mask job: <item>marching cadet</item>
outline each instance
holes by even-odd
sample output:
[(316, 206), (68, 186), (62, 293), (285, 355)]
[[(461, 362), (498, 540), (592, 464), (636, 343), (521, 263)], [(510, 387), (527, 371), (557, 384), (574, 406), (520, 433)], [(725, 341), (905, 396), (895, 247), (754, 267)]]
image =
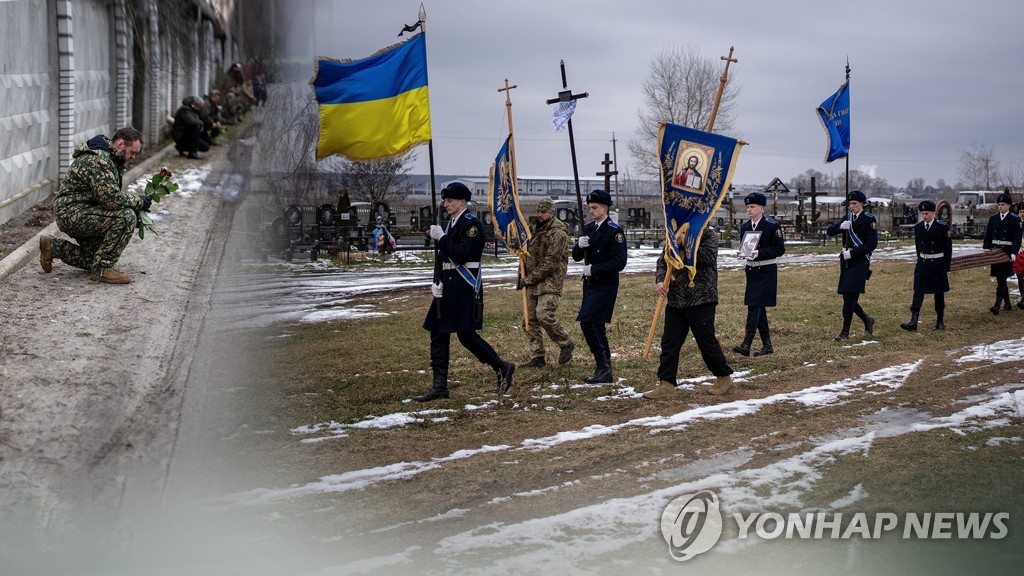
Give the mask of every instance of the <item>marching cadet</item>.
[(952, 243), (949, 228), (945, 223), (935, 220), (935, 203), (927, 199), (918, 204), (918, 211), (922, 219), (914, 228), (917, 257), (914, 273), (913, 297), (910, 309), (912, 315), (910, 321), (899, 324), (902, 329), (910, 331), (917, 331), (919, 315), (925, 294), (934, 294), (934, 307), (937, 319), (934, 330), (944, 330), (944, 293), (949, 291), (948, 272), (950, 268), (952, 255)]
[(838, 341), (849, 339), (849, 333), (854, 313), (863, 321), (865, 332), (872, 336), (875, 319), (867, 314), (858, 303), (860, 294), (865, 292), (867, 279), (870, 275), (870, 257), (877, 244), (877, 223), (874, 216), (863, 209), (867, 198), (860, 190), (854, 190), (848, 194), (846, 203), (850, 209), (848, 217), (831, 225), (825, 232), (831, 237), (843, 233), (843, 250), (840, 254), (840, 274), (837, 292), (843, 295), (843, 326), (841, 331), (833, 340)]
[(989, 309), (992, 314), (998, 315), (1000, 310), (1000, 304), (1004, 305), (1003, 310), (1008, 311), (1012, 310), (1007, 283), (1007, 278), (1012, 272), (1012, 263), (1020, 249), (1022, 230), (1021, 220), (1017, 215), (1010, 212), (1012, 201), (1011, 195), (1003, 193), (997, 197), (997, 213), (993, 215), (989, 219), (983, 244), (983, 248), (988, 249), (998, 248), (1010, 256), (1010, 261), (990, 266), (990, 276), (995, 277), (997, 281), (995, 304)]
[(737, 254), (738, 258), (746, 260), (745, 269), (746, 282), (744, 304), (748, 307), (744, 338), (741, 344), (733, 347), (733, 351), (749, 357), (755, 332), (759, 333), (763, 348), (753, 353), (754, 357), (773, 353), (766, 308), (775, 306), (777, 293), (777, 268), (776, 259), (785, 253), (785, 245), (781, 225), (772, 219), (764, 217), (764, 211), (767, 201), (766, 196), (759, 192), (753, 192), (744, 198), (749, 220), (740, 226), (741, 247), (759, 233), (755, 244), (751, 242), (750, 250), (742, 250)]
[(612, 204), (610, 194), (603, 190), (593, 190), (587, 197), (588, 210), (592, 221), (584, 227), (584, 232), (572, 249), (573, 260), (577, 262), (583, 260), (583, 293), (581, 306), (577, 319), (580, 323), (582, 333), (595, 359), (596, 367), (593, 375), (584, 379), (587, 384), (612, 382), (611, 354), (606, 334), (606, 324), (611, 321), (619, 284), (619, 272), (623, 270), (627, 261), (627, 251), (623, 229), (608, 217), (609, 208)]
[(433, 379), (432, 388), (422, 395), (413, 397), (414, 401), (423, 402), (449, 397), (447, 382), (451, 334), (456, 333), (460, 343), (481, 362), (492, 366), (498, 377), (496, 393), (505, 393), (512, 386), (515, 364), (502, 359), (488, 342), (476, 332), (482, 328), (483, 303), (480, 262), (484, 247), (484, 234), (481, 222), (465, 209), (472, 192), (461, 182), (452, 182), (442, 192), (445, 211), (452, 217), (446, 227), (431, 225), (428, 235), (437, 243), (438, 249), (435, 265), (435, 278), (441, 279), (432, 284), (431, 291), (434, 298), (422, 327), (430, 332), (430, 356)]

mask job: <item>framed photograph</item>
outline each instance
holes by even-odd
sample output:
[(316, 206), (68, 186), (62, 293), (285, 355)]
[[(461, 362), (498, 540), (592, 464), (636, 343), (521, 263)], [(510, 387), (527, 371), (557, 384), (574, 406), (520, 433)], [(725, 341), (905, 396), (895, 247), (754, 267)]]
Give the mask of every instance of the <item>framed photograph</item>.
[(741, 256), (745, 258), (750, 256), (757, 248), (762, 231), (750, 231), (745, 232), (739, 248)]

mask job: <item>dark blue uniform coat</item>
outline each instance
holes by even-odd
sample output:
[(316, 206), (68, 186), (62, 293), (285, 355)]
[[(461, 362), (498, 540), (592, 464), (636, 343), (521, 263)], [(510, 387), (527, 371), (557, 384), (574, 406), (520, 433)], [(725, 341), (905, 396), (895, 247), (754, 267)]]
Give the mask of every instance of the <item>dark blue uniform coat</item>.
[[(914, 226), (917, 257), (914, 274), (914, 291), (927, 294), (944, 293), (949, 291), (948, 272), (951, 263), (952, 251), (952, 243), (948, 226), (937, 220), (932, 222), (930, 229), (926, 231), (924, 221), (919, 222)], [(943, 258), (925, 259), (921, 255), (942, 254)]]
[[(1018, 253), (1021, 243), (1021, 220), (1016, 214), (1009, 212), (1002, 220), (997, 212), (989, 219), (983, 244), (983, 248), (988, 249), (998, 248), (1012, 256)], [(990, 277), (1005, 278), (1012, 274), (1012, 265), (1009, 261), (1005, 263), (990, 265)], [(995, 244), (997, 240), (1001, 244)]]
[[(744, 305), (751, 307), (775, 307), (777, 297), (777, 265), (771, 264), (763, 266), (755, 267), (749, 265), (745, 267), (746, 283)], [(740, 226), (740, 236), (741, 240), (747, 232), (762, 232), (756, 248), (758, 253), (753, 262), (776, 259), (785, 253), (784, 239), (780, 224), (773, 220), (763, 217), (754, 231), (751, 220), (746, 222)]]
[(584, 260), (591, 265), (592, 276), (584, 277), (582, 304), (576, 321), (603, 324), (611, 323), (619, 282), (619, 272), (623, 270), (627, 261), (627, 249), (623, 229), (609, 218), (598, 228), (593, 221), (585, 226), (584, 234), (590, 238), (588, 248), (584, 249), (574, 244), (572, 251), (574, 261)]
[[(482, 328), (482, 287), (481, 285), (479, 317), (474, 321), (472, 311), (476, 297), (473, 287), (466, 282), (455, 269), (444, 270), (443, 264), (450, 263), (449, 258), (459, 265), (471, 262), (479, 264), (484, 248), (484, 234), (481, 222), (467, 210), (461, 214), (445, 235), (437, 243), (439, 249), (435, 265), (435, 278), (439, 278), (444, 286), (442, 298), (433, 300), (423, 325), (423, 329), (445, 333), (453, 333), (478, 330)], [(467, 269), (475, 279), (480, 272), (480, 268), (476, 267)], [(436, 306), (441, 305), (441, 319), (437, 318)]]
[(870, 255), (877, 246), (877, 224), (875, 216), (863, 210), (852, 224), (852, 231), (860, 240), (863, 245), (857, 246), (853, 241), (849, 232), (840, 229), (842, 220), (831, 225), (826, 232), (830, 237), (843, 233), (843, 248), (851, 250), (851, 256), (849, 260), (840, 260), (841, 269), (837, 293), (864, 293), (870, 262)]

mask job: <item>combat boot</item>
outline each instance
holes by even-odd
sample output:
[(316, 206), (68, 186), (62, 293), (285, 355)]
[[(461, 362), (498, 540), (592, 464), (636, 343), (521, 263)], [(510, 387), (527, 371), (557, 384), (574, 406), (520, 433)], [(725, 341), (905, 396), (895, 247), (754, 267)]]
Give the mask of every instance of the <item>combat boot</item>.
[(751, 344), (753, 339), (753, 335), (749, 337), (745, 337), (743, 341), (738, 345), (733, 347), (732, 350), (737, 353), (743, 356), (750, 356)]
[(762, 348), (752, 354), (756, 357), (772, 354), (774, 351), (770, 338), (767, 336), (762, 339)]
[(660, 380), (657, 385), (653, 389), (642, 394), (643, 397), (650, 399), (657, 399), (670, 397), (674, 397), (677, 392), (676, 388), (669, 382), (665, 380)]
[(1016, 304), (1016, 305), (1018, 309), (1024, 310), (1024, 299), (1023, 299)]
[(40, 265), (44, 272), (49, 273), (52, 271), (52, 243), (53, 237), (49, 235), (42, 235), (39, 240), (40, 258)]
[(834, 341), (840, 341), (849, 339), (849, 334), (847, 330), (842, 330), (835, 338), (834, 336)]
[(521, 367), (530, 368), (542, 367), (546, 365), (545, 358), (542, 356), (532, 357), (532, 359), (526, 363), (521, 365)]
[(918, 327), (919, 311), (912, 311), (912, 316), (910, 321), (899, 324), (901, 328), (908, 331), (916, 331)]
[(108, 268), (99, 273), (92, 273), (89, 277), (91, 281), (112, 284), (127, 284), (131, 282), (131, 277), (112, 268)]
[(433, 383), (432, 388), (422, 395), (412, 397), (412, 400), (419, 402), (428, 402), (437, 399), (445, 399), (449, 398), (449, 393), (447, 387), (447, 370), (443, 370), (435, 369), (433, 373)]
[(727, 376), (716, 377), (716, 382), (708, 391), (709, 394), (714, 395), (723, 395), (729, 392), (733, 385), (731, 375), (725, 375)]
[(574, 351), (575, 347), (574, 343), (570, 342), (567, 346), (561, 348), (558, 360), (558, 364), (562, 365), (570, 363), (572, 359), (572, 355)]
[(495, 390), (495, 394), (504, 394), (509, 390), (513, 383), (513, 374), (516, 368), (514, 363), (504, 360), (499, 357), (492, 366), (497, 375), (497, 384)]

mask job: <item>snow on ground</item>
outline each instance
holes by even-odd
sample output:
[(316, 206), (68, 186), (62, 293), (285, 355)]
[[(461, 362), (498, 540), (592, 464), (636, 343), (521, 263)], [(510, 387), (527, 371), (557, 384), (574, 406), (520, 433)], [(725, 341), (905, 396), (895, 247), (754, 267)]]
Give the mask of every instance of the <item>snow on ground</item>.
[[(352, 304), (352, 296), (386, 293), (395, 289), (416, 288), (427, 290), (432, 280), (432, 255), (428, 252), (408, 252), (400, 251), (373, 265), (341, 269), (335, 268), (326, 260), (263, 264), (252, 262), (248, 263), (256, 272), (246, 272), (246, 282), (235, 292), (222, 295), (227, 302), (238, 303), (236, 317), (224, 321), (224, 328), (249, 329), (269, 326), (277, 322), (317, 322), (336, 319), (371, 318), (389, 314), (386, 298), (377, 303)], [(518, 259), (503, 254), (497, 263), (489, 262), (483, 268), (485, 289), (513, 289), (518, 270)], [(650, 248), (629, 249), (627, 273), (653, 274), (660, 251)], [(839, 260), (831, 254), (784, 255), (779, 259), (780, 267), (835, 265)], [(880, 248), (873, 255), (875, 260), (913, 261), (916, 255), (914, 247)], [(719, 253), (719, 270), (741, 269), (743, 262), (735, 257), (735, 249), (721, 249)], [(568, 278), (582, 278), (582, 263), (569, 261)], [(978, 245), (962, 245), (954, 247), (954, 254), (978, 250)], [(262, 266), (270, 270), (258, 272)]]

